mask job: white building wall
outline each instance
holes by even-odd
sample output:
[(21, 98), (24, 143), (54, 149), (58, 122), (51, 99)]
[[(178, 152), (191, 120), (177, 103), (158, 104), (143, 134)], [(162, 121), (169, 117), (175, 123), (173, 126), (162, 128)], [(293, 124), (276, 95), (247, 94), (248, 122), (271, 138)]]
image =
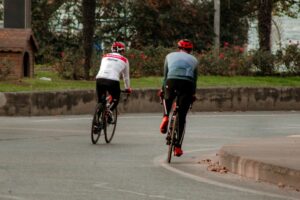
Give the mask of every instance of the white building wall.
[[(273, 17), (274, 22), (277, 24), (278, 29), (276, 28), (274, 24), (273, 23), (272, 30), (272, 50), (275, 51), (280, 48), (280, 42), (283, 48), (284, 47), (290, 43), (300, 43), (300, 22), (299, 18), (293, 19), (295, 18), (283, 17)], [(253, 22), (250, 24), (250, 28), (248, 34), (248, 50), (260, 48), (259, 47), (257, 29), (257, 22)]]

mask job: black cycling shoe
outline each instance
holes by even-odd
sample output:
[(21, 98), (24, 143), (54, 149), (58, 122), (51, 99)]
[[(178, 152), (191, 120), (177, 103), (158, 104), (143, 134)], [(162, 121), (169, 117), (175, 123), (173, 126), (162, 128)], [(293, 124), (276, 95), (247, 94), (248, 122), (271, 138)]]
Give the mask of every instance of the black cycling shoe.
[(107, 118), (107, 122), (110, 124), (114, 124), (115, 122), (112, 111), (111, 110), (108, 114)]
[(168, 134), (166, 138), (166, 145), (170, 145), (171, 143), (171, 138), (169, 134)]

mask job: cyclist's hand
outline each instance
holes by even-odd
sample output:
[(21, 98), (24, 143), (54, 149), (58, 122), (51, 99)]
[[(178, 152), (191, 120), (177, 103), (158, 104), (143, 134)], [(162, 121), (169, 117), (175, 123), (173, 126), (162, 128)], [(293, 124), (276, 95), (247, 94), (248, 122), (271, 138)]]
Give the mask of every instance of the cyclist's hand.
[(160, 104), (164, 103), (163, 102), (164, 97), (164, 93), (162, 89), (158, 91), (157, 96), (159, 96), (160, 100)]
[(131, 88), (127, 88), (126, 90), (125, 88), (125, 91), (127, 94), (131, 94), (132, 93), (132, 89)]
[(194, 94), (192, 97), (192, 103), (194, 103), (197, 99), (197, 98)]
[(164, 98), (164, 93), (162, 89), (160, 90), (159, 90), (157, 95), (162, 99)]

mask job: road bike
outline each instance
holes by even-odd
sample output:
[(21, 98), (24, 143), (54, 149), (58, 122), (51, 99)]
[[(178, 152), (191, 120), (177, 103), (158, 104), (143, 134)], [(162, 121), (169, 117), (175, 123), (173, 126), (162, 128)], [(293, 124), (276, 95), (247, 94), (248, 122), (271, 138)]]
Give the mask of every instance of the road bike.
[[(179, 135), (179, 115), (178, 110), (179, 106), (177, 104), (177, 97), (176, 97), (173, 102), (171, 110), (171, 116), (168, 125), (166, 140), (166, 143), (168, 146), (167, 162), (170, 163), (172, 158), (172, 154), (174, 151), (175, 145), (178, 141)], [(161, 91), (159, 95), (160, 97), (160, 101), (163, 106), (164, 110), (164, 113), (167, 114), (166, 103), (164, 97), (164, 95)]]
[[(101, 99), (100, 103), (97, 104), (95, 110), (92, 121), (91, 134), (91, 140), (93, 144), (97, 144), (102, 132), (103, 131), (106, 143), (110, 143), (112, 140), (114, 136), (116, 128), (117, 122), (118, 112), (117, 107), (112, 111), (109, 109), (111, 108), (113, 103), (115, 102), (112, 101), (112, 97), (107, 91), (106, 95), (102, 96)], [(129, 93), (122, 89), (121, 93), (125, 93), (127, 94), (125, 98), (122, 100), (127, 101), (129, 94)]]
[[(175, 146), (179, 141), (179, 111), (178, 113), (179, 107), (177, 103), (177, 96), (173, 102), (171, 109), (171, 115), (168, 126), (166, 139), (166, 143), (168, 146), (167, 162), (170, 163), (172, 158), (172, 155), (174, 151)], [(162, 95), (161, 98), (161, 102), (163, 105), (165, 114), (167, 113), (165, 100)], [(185, 133), (185, 129), (184, 127), (181, 140), (183, 140)], [(191, 110), (192, 108), (192, 104), (191, 104), (189, 109)]]
[(179, 117), (178, 108), (179, 108), (175, 100), (172, 106), (171, 113), (171, 115), (168, 127), (166, 139), (166, 143), (168, 146), (167, 162), (170, 163), (172, 158), (172, 155), (174, 151), (175, 145), (178, 141), (179, 135)]

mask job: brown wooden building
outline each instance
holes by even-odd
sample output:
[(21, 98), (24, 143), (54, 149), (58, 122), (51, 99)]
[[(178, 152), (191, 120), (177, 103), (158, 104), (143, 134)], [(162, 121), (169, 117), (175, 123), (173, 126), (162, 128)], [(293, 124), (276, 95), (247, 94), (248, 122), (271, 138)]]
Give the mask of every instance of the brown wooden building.
[(7, 78), (10, 79), (19, 79), (25, 77), (33, 77), (34, 73), (34, 53), (37, 51), (38, 47), (37, 43), (34, 37), (31, 29), (18, 29), (2, 28), (0, 31), (0, 73), (8, 70), (8, 67), (10, 72)]

